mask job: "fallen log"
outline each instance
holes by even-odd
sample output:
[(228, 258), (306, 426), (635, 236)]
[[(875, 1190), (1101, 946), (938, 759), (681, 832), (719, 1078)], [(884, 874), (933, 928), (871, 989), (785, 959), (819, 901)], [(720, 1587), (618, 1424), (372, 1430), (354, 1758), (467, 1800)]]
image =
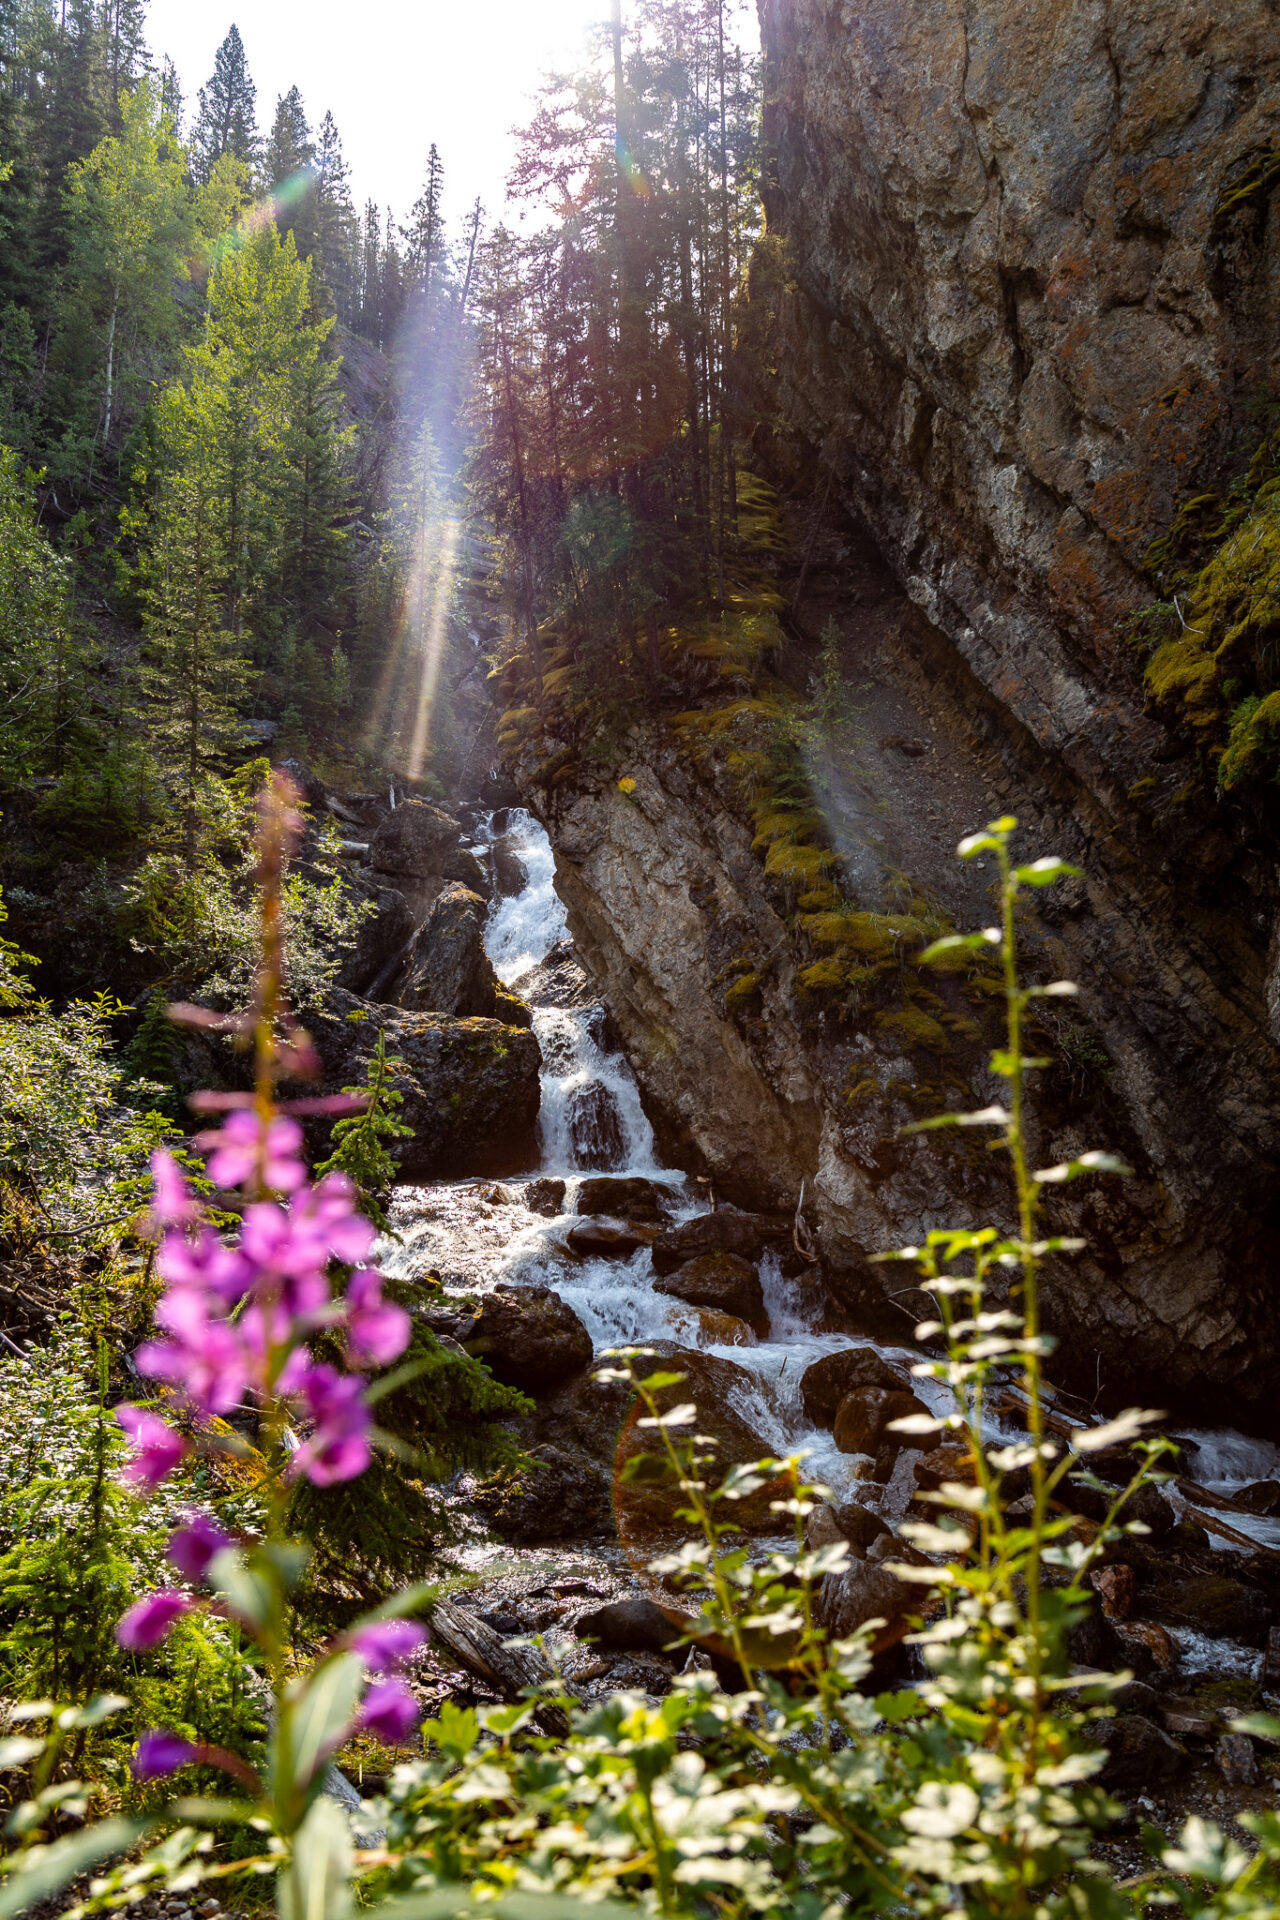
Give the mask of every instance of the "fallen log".
[[(530, 1645), (509, 1643), (477, 1616), (444, 1599), (436, 1601), (432, 1610), (433, 1635), (463, 1665), (515, 1701), (526, 1689), (542, 1686), (557, 1677), (540, 1650)], [(569, 1735), (568, 1715), (558, 1705), (540, 1705), (535, 1717), (545, 1731), (561, 1738)]]

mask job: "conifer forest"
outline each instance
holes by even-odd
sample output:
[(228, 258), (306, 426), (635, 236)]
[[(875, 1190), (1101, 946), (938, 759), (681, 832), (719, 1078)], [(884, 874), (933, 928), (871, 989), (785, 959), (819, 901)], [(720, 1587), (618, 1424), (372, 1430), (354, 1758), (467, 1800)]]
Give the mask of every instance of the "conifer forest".
[[(603, 0), (565, 63), (566, 0), (515, 13), (298, 19), (298, 78), (333, 73), (333, 101), (279, 78), (281, 5), (199, 10), (215, 57), (202, 77), (164, 0), (0, 0), (0, 1918), (569, 1920), (582, 1909), (662, 1920), (1122, 1920), (1280, 1917), (1280, 27), (1273, 0), (917, 0)], [(477, 132), (513, 85), (504, 37), (546, 48), (510, 99), (504, 185), (478, 191)], [(421, 99), (408, 129), (388, 66), (394, 46)]]

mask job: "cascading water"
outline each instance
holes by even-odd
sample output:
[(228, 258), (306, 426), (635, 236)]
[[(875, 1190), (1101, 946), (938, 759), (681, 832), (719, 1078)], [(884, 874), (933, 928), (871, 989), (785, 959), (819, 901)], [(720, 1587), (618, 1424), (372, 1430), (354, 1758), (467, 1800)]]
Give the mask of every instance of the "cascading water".
[(645, 1178), (664, 1188), (673, 1220), (686, 1220), (706, 1210), (681, 1172), (663, 1167), (626, 1057), (608, 1045), (606, 1011), (564, 982), (564, 969), (573, 964), (563, 905), (555, 892), (553, 851), (543, 827), (524, 810), (513, 810), (478, 829), (475, 852), (502, 861), (507, 892), (492, 909), (486, 935), (486, 949), (500, 979), (529, 1002), (543, 1057), (539, 1174), (566, 1180), (565, 1212), (550, 1220), (521, 1206), (519, 1182), (503, 1183), (509, 1203), (477, 1222), (462, 1197), (473, 1191), (460, 1185), (404, 1193), (396, 1207), (402, 1243), (385, 1257), (389, 1269), (411, 1277), (429, 1265), (447, 1274), (455, 1259), (465, 1259), (467, 1271), (455, 1275), (468, 1286), (548, 1284), (576, 1311), (597, 1349), (662, 1340), (733, 1361), (750, 1377), (735, 1408), (768, 1446), (781, 1453), (807, 1447), (814, 1475), (842, 1493), (849, 1488), (850, 1460), (836, 1450), (831, 1433), (811, 1428), (804, 1415), (799, 1386), (804, 1370), (820, 1355), (858, 1343), (847, 1334), (820, 1332), (804, 1289), (785, 1277), (776, 1259), (767, 1256), (759, 1267), (769, 1319), (768, 1335), (745, 1344), (724, 1344), (708, 1333), (701, 1311), (655, 1291), (651, 1255), (643, 1246), (625, 1260), (575, 1255), (566, 1244), (584, 1177), (597, 1172)]

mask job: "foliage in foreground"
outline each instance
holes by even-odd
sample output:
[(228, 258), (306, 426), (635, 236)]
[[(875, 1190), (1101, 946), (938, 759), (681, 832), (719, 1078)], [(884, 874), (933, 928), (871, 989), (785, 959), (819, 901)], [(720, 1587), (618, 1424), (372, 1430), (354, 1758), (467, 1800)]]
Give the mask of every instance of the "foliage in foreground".
[[(125, 1848), (147, 1845), (140, 1859), (95, 1881), (88, 1906), (99, 1910), (160, 1881), (189, 1890), (204, 1877), (276, 1872), (280, 1912), (322, 1920), (348, 1912), (353, 1875), (400, 1920), (432, 1920), (486, 1903), (522, 1920), (575, 1913), (584, 1901), (667, 1915), (825, 1915), (1124, 1916), (1175, 1903), (1194, 1915), (1264, 1914), (1280, 1906), (1280, 1819), (1241, 1816), (1257, 1842), (1252, 1857), (1207, 1823), (1191, 1820), (1174, 1848), (1153, 1832), (1150, 1874), (1118, 1884), (1094, 1844), (1117, 1810), (1098, 1785), (1097, 1727), (1122, 1676), (1072, 1674), (1066, 1636), (1087, 1602), (1086, 1572), (1124, 1525), (1124, 1501), (1156, 1471), (1164, 1442), (1139, 1438), (1149, 1416), (1134, 1412), (1059, 1440), (1046, 1430), (1037, 1288), (1041, 1261), (1074, 1251), (1039, 1224), (1044, 1192), (1081, 1176), (1124, 1170), (1102, 1152), (1036, 1172), (1026, 1164), (1024, 1019), (1034, 998), (1073, 992), (1068, 982), (1025, 988), (1016, 970), (1015, 911), (1020, 893), (1071, 871), (1055, 859), (1014, 866), (1008, 818), (962, 844), (962, 856), (993, 855), (1001, 871), (1001, 925), (936, 941), (932, 955), (989, 947), (1003, 965), (1009, 1037), (992, 1062), (1007, 1102), (932, 1123), (994, 1129), (1013, 1166), (1016, 1228), (942, 1231), (897, 1257), (916, 1263), (938, 1314), (917, 1331), (935, 1347), (916, 1372), (942, 1389), (950, 1410), (897, 1423), (955, 1447), (955, 1475), (936, 1492), (937, 1521), (905, 1529), (917, 1556), (886, 1569), (920, 1588), (922, 1680), (912, 1689), (866, 1694), (875, 1624), (841, 1643), (818, 1625), (817, 1586), (846, 1569), (846, 1545), (805, 1551), (805, 1521), (824, 1490), (799, 1482), (799, 1459), (737, 1467), (714, 1489), (692, 1404), (660, 1411), (657, 1395), (679, 1376), (643, 1373), (633, 1350), (605, 1375), (634, 1383), (656, 1451), (632, 1473), (663, 1467), (677, 1478), (692, 1536), (651, 1570), (695, 1599), (700, 1617), (689, 1638), (737, 1664), (743, 1685), (727, 1693), (704, 1671), (688, 1671), (660, 1706), (626, 1693), (585, 1712), (564, 1692), (568, 1738), (538, 1733), (539, 1697), (474, 1715), (447, 1708), (423, 1728), (427, 1757), (397, 1768), (387, 1801), (368, 1809), (386, 1842), (354, 1851), (345, 1815), (322, 1792), (324, 1762), (357, 1723), (403, 1741), (418, 1715), (400, 1683), (361, 1677), (386, 1670), (421, 1634), (403, 1617), (429, 1597), (410, 1590), (359, 1622), (310, 1669), (291, 1673), (282, 1635), (306, 1553), (284, 1538), (278, 1492), (262, 1544), (239, 1551), (195, 1522), (169, 1548), (191, 1583), (133, 1607), (117, 1631), (136, 1645), (161, 1645), (172, 1622), (200, 1612), (192, 1588), (206, 1583), (254, 1642), (275, 1694), (275, 1724), (263, 1773), (244, 1755), (164, 1729), (141, 1742), (134, 1771), (153, 1780), (200, 1762), (231, 1774), (240, 1798), (178, 1800), (152, 1825), (118, 1821), (52, 1841), (60, 1802), (83, 1791), (55, 1774), (60, 1743), (122, 1703), (24, 1710), (50, 1731), (10, 1740), (0, 1761), (32, 1770), (34, 1794), (9, 1831), (35, 1841), (11, 1858), (0, 1917)], [(256, 1381), (278, 1473), (353, 1482), (368, 1459), (369, 1415), (357, 1384), (339, 1394), (306, 1353), (306, 1317), (280, 1277), (273, 1294), (256, 1226), (252, 1305), (219, 1347), (215, 1312), (153, 1362), (206, 1415), (227, 1364)], [(1092, 1539), (1052, 1506), (1055, 1490), (1100, 1448), (1135, 1443), (1136, 1471)], [(244, 1131), (245, 1175), (267, 1190), (299, 1187), (302, 1175), (269, 1104)], [(795, 1547), (752, 1563), (732, 1522), (735, 1502), (773, 1486)], [(402, 1334), (359, 1289), (347, 1289), (347, 1337), (392, 1357)], [(176, 1438), (162, 1421), (136, 1415), (134, 1474), (159, 1484)], [(983, 1413), (994, 1383), (1023, 1389), (1025, 1428), (1011, 1443), (989, 1444)], [(286, 1405), (299, 1391), (312, 1398), (317, 1429), (290, 1466), (281, 1450)], [(259, 1032), (269, 1037), (273, 908), (270, 891)], [(199, 1236), (205, 1286), (236, 1255)], [(252, 1858), (220, 1857), (213, 1835), (240, 1825)], [(272, 1199), (260, 1200), (289, 1245), (304, 1227)], [(1001, 1493), (1007, 1476), (1024, 1476), (1030, 1495), (1015, 1515)], [(242, 1342), (278, 1314), (279, 1333), (252, 1358)], [(166, 1240), (171, 1291), (182, 1248)], [(1249, 1730), (1278, 1736), (1280, 1724), (1252, 1721)]]

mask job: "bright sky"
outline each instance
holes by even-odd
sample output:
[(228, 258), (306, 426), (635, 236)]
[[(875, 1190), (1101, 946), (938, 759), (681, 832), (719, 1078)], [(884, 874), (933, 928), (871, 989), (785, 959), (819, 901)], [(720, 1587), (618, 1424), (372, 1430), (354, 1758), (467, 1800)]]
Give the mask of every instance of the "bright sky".
[[(609, 0), (149, 0), (148, 41), (157, 58), (167, 53), (175, 61), (191, 115), (197, 90), (210, 76), (216, 50), (233, 20), (239, 27), (257, 94), (260, 131), (268, 129), (278, 95), (298, 84), (313, 128), (330, 108), (340, 131), (358, 208), (370, 196), (403, 218), (422, 188), (429, 145), (435, 140), (445, 166), (446, 213), (452, 226), (478, 194), (496, 212), (512, 151), (509, 128), (527, 118), (529, 96), (544, 71), (578, 64), (591, 26), (608, 16)], [(754, 24), (751, 4), (743, 37)]]

